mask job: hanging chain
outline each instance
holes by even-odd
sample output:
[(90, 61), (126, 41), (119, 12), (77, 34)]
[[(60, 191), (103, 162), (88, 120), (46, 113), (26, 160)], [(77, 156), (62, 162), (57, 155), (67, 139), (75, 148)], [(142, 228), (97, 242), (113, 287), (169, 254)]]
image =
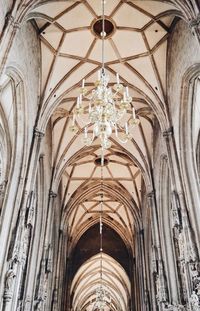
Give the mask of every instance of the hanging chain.
[(103, 257), (102, 259), (103, 251), (103, 224), (102, 220), (103, 212), (103, 166), (101, 163), (101, 185), (100, 190), (101, 188), (100, 196), (101, 200), (100, 198), (100, 277), (101, 287), (102, 285), (102, 277), (103, 263), (102, 264)]
[(104, 3), (105, 5), (104, 1), (106, 0), (102, 0), (102, 35), (101, 33), (102, 39), (102, 74), (106, 73), (105, 72), (105, 66), (104, 53), (105, 37), (105, 7)]

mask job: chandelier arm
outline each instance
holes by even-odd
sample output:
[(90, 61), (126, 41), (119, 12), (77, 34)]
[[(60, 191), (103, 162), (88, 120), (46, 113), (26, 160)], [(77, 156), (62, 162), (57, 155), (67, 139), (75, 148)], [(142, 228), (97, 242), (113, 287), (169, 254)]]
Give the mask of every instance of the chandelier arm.
[(87, 120), (89, 121), (85, 121), (82, 117), (81, 119), (80, 115), (77, 115), (77, 117), (84, 125), (85, 126), (90, 124), (91, 123), (89, 119)]
[(128, 138), (124, 140), (119, 137), (119, 132), (118, 134), (117, 126), (115, 126), (115, 134), (118, 141), (123, 144), (127, 143), (129, 139)]
[[(83, 93), (83, 99), (86, 99), (90, 101), (94, 98), (93, 97), (92, 95), (90, 96)], [(86, 88), (86, 90), (87, 90), (87, 89)]]

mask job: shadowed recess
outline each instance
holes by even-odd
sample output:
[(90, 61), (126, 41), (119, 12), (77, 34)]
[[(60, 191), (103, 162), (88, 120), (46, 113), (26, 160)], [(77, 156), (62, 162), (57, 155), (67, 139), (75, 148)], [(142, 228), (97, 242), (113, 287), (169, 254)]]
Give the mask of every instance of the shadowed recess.
[[(75, 274), (80, 266), (87, 260), (93, 256), (99, 253), (100, 246), (99, 235), (99, 224), (96, 224), (84, 233), (78, 242), (73, 252), (72, 259), (72, 279)], [(122, 266), (130, 277), (130, 259), (128, 251), (123, 241), (119, 235), (112, 229), (108, 225), (103, 224), (103, 252), (108, 255), (112, 257), (122, 265)]]

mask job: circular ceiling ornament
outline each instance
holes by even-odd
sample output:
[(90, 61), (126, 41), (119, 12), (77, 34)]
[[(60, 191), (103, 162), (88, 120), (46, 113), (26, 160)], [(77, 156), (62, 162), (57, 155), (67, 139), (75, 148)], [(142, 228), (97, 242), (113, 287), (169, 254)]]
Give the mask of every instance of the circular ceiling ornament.
[[(91, 25), (91, 30), (94, 35), (100, 39), (102, 39), (102, 32), (103, 24), (103, 20), (102, 16), (94, 20), (93, 21)], [(105, 17), (105, 24), (104, 29), (105, 27), (105, 39), (109, 38), (113, 35), (116, 30), (116, 26), (114, 21), (108, 17)]]
[[(102, 166), (102, 161), (101, 157), (99, 157), (95, 159), (94, 162), (96, 166)], [(104, 158), (104, 161), (103, 166), (107, 166), (109, 163), (109, 159), (108, 158)]]

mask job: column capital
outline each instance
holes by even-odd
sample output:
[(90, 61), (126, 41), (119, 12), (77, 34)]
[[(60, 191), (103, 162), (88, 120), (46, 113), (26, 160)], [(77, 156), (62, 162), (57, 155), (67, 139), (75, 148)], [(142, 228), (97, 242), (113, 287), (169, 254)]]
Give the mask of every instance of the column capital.
[(49, 197), (52, 198), (56, 198), (57, 196), (57, 194), (51, 190), (49, 192)]
[(163, 137), (167, 139), (173, 136), (174, 133), (173, 128), (174, 127), (171, 127), (167, 129), (168, 130), (163, 131)]
[(146, 196), (149, 200), (150, 199), (154, 197), (155, 195), (155, 191), (153, 190), (149, 192), (148, 192)]
[(196, 17), (190, 20), (188, 24), (189, 24), (190, 29), (192, 29), (192, 30), (197, 27), (200, 27), (200, 12)]
[(34, 136), (41, 138), (44, 137), (45, 133), (41, 131), (36, 127), (34, 129)]
[(10, 13), (7, 13), (6, 17), (5, 18), (8, 24), (10, 24), (13, 28), (14, 29), (19, 29), (21, 27), (21, 23), (17, 21), (16, 20), (14, 16)]

